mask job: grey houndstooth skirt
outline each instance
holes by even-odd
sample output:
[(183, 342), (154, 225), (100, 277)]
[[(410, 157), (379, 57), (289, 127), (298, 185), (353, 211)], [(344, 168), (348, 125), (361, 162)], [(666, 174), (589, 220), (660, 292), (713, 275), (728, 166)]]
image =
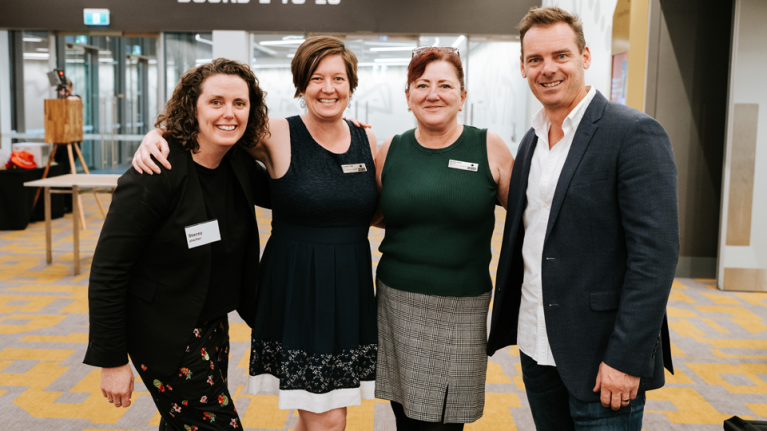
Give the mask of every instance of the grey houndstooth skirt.
[(444, 405), (444, 423), (472, 423), (483, 415), (487, 364), (486, 345), (487, 332), (486, 327), (489, 304), (491, 296), (490, 292), (475, 297), (447, 297), (414, 293), (398, 290), (387, 286), (379, 279), (377, 283), (377, 301), (379, 336), (378, 359), (376, 374), (376, 397), (401, 403), (408, 418), (429, 422), (442, 422)]

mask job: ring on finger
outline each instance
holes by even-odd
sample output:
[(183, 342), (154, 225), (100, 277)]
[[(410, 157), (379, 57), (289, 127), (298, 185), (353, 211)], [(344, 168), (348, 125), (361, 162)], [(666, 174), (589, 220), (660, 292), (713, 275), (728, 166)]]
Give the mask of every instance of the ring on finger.
[(629, 403), (630, 401), (630, 399), (622, 399), (621, 401), (624, 403)]
[(114, 400), (112, 399), (108, 399), (109, 404), (110, 403), (114, 403)]

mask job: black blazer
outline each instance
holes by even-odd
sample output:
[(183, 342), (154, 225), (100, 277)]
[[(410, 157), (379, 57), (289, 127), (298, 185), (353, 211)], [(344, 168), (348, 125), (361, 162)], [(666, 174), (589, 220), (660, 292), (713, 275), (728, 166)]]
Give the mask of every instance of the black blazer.
[[(132, 168), (119, 179), (94, 255), (89, 284), (90, 334), (84, 363), (100, 367), (115, 367), (128, 363), (128, 354), (162, 375), (176, 372), (203, 307), (209, 284), (212, 260), (210, 244), (189, 249), (184, 228), (208, 220), (201, 189), (193, 159), (178, 143), (171, 141), (168, 159), (173, 168), (158, 175), (139, 174)], [(266, 172), (247, 154), (239, 148), (233, 148), (221, 163), (230, 163), (251, 209), (252, 234), (249, 239), (238, 313), (251, 326), (255, 321), (257, 276), (260, 247), (254, 204), (270, 207)]]
[[(597, 402), (600, 395), (592, 391), (601, 362), (628, 374), (641, 377), (640, 390), (656, 389), (664, 384), (663, 364), (673, 372), (665, 311), (678, 259), (679, 245), (676, 168), (669, 138), (658, 122), (641, 112), (608, 101), (597, 92), (580, 123), (556, 187), (543, 249), (542, 272), (544, 312), (550, 346), (559, 372), (568, 390), (579, 399), (588, 402)], [(516, 342), (524, 267), (521, 251), (525, 232), (522, 217), (527, 204), (526, 193), (532, 157), (537, 143), (537, 138), (532, 128), (524, 137), (519, 148), (511, 179), (507, 216), (500, 258), (487, 354)]]

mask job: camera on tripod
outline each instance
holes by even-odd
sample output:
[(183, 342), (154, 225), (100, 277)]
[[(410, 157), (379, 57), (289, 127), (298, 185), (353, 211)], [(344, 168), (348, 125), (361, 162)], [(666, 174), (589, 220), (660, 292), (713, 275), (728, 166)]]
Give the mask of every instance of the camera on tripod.
[(68, 85), (68, 81), (63, 70), (59, 69), (54, 69), (47, 73), (48, 78), (51, 86), (56, 88), (57, 93), (59, 94), (58, 98), (66, 98), (66, 95), (62, 95), (61, 90), (66, 89)]

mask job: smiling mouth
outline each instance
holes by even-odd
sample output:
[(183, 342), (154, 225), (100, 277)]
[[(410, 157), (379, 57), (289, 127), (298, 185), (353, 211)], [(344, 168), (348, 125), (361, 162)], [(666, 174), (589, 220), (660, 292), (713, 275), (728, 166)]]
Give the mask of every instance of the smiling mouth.
[(216, 127), (220, 130), (227, 131), (231, 131), (235, 130), (236, 126), (232, 125), (217, 125)]
[(557, 86), (563, 82), (564, 81), (560, 80), (559, 81), (548, 83), (542, 83), (541, 85), (546, 88), (552, 88)]
[(327, 105), (332, 104), (338, 101), (338, 99), (317, 99), (321, 102), (319, 103), (325, 104)]

